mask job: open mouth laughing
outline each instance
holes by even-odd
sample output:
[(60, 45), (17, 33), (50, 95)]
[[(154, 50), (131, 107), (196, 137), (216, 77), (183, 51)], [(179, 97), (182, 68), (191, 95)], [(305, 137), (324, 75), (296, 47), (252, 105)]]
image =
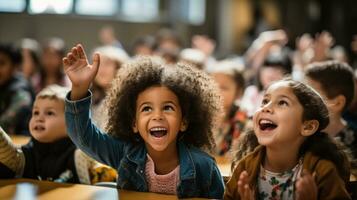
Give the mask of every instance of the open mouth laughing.
[(275, 130), (273, 129), (277, 128), (277, 124), (276, 124), (270, 120), (266, 119), (263, 119), (259, 120), (259, 127), (262, 131), (266, 131)]
[(150, 134), (151, 135), (157, 138), (160, 138), (166, 135), (167, 135), (167, 129), (163, 127), (154, 127), (149, 130)]

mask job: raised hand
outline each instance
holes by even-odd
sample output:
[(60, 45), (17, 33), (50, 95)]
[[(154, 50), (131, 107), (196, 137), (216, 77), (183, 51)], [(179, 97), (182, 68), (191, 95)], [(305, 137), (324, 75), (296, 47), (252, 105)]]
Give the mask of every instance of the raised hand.
[(254, 200), (255, 198), (254, 192), (250, 187), (249, 185), (248, 174), (246, 171), (242, 171), (239, 177), (238, 184), (238, 191), (242, 200)]
[(316, 173), (315, 172), (312, 176), (309, 172), (303, 171), (302, 176), (296, 181), (295, 186), (296, 190), (295, 191), (295, 195), (297, 200), (316, 200), (318, 195), (318, 191), (317, 186), (315, 182), (315, 177)]
[(68, 76), (72, 83), (71, 100), (78, 100), (85, 97), (86, 93), (95, 77), (97, 73), (100, 61), (99, 54), (96, 53), (93, 57), (93, 64), (91, 65), (89, 64), (84, 50), (81, 44), (79, 44), (74, 47), (70, 50), (72, 51), (67, 54), (67, 56), (63, 58), (64, 71)]

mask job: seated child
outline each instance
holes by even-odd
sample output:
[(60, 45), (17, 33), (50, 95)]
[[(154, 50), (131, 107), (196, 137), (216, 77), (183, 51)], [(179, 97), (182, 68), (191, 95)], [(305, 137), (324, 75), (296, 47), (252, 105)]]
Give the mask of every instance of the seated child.
[(111, 83), (115, 76), (117, 71), (129, 58), (125, 51), (119, 48), (114, 47), (110, 46), (105, 46), (94, 49), (94, 51), (100, 53), (102, 58), (98, 72), (93, 82), (91, 89), (93, 95), (92, 110), (91, 108), (92, 118), (98, 127), (104, 129), (107, 119), (104, 102), (104, 98), (107, 92), (110, 88)]
[(265, 91), (268, 86), (275, 81), (280, 80), (284, 77), (291, 74), (292, 70), (291, 61), (287, 53), (281, 53), (275, 54), (268, 54), (264, 60), (261, 66), (259, 66), (258, 70), (255, 77), (254, 85), (250, 85), (246, 87), (243, 96), (241, 100), (241, 109), (246, 110), (249, 117), (253, 116), (256, 110), (258, 110), (263, 97)]
[(223, 102), (224, 114), (217, 129), (214, 133), (214, 137), (216, 144), (216, 149), (215, 153), (219, 155), (230, 155), (230, 153), (231, 147), (235, 145), (248, 120), (247, 114), (241, 110), (237, 102), (241, 97), (244, 90), (245, 81), (243, 76), (241, 72), (234, 67), (234, 63), (227, 61), (222, 61), (218, 63), (214, 67), (210, 72), (210, 74), (219, 86), (220, 91), (223, 98)]
[[(78, 183), (84, 183), (88, 184), (92, 183), (90, 179), (94, 176), (89, 172), (96, 172), (91, 169), (96, 163), (83, 154), (72, 142), (67, 135), (64, 111), (64, 98), (69, 89), (55, 85), (51, 85), (42, 90), (36, 97), (29, 126), (32, 137), (28, 144), (20, 147), (16, 147), (6, 133), (0, 128), (0, 177), (5, 178), (10, 178), (17, 177), (44, 180), (59, 182)], [(115, 175), (112, 180), (115, 180)]]
[(227, 184), (224, 199), (347, 199), (351, 199), (346, 189), (346, 184), (349, 180), (350, 172), (347, 156), (327, 134), (320, 132), (329, 124), (328, 111), (322, 99), (313, 89), (302, 83), (288, 79), (284, 79), (269, 86), (266, 91), (260, 108), (253, 117), (255, 135), (259, 144), (254, 150), (238, 162), (231, 178)]
[(72, 89), (66, 99), (66, 119), (68, 132), (70, 137), (78, 147), (95, 159), (116, 169), (118, 173), (117, 187), (122, 189), (170, 194), (176, 194), (179, 198), (192, 197), (215, 198), (219, 199), (223, 197), (224, 186), (222, 177), (213, 158), (203, 150), (212, 150), (213, 143), (212, 132), (216, 117), (220, 110), (220, 101), (215, 83), (207, 74), (182, 64), (168, 66), (152, 58), (140, 58), (125, 65), (119, 70), (108, 95), (109, 117), (106, 129), (110, 135), (104, 133), (91, 121), (90, 108), (92, 95), (88, 90), (97, 72), (99, 64), (99, 54), (95, 54), (93, 58), (93, 65), (89, 65), (87, 58), (81, 45), (76, 45), (72, 50), (63, 60), (65, 71), (72, 82)]
[(347, 64), (336, 61), (325, 61), (327, 62), (314, 63), (307, 67), (305, 74), (306, 82), (318, 92), (324, 99), (329, 112), (329, 118), (330, 122), (324, 131), (331, 136), (336, 138), (342, 142), (352, 151), (354, 158), (357, 158), (357, 130), (353, 129), (342, 117), (342, 115), (349, 107), (354, 98), (355, 84), (354, 74), (351, 67)]
[(31, 116), (31, 108), (33, 101), (34, 97), (34, 93), (31, 87), (29, 82), (19, 73), (17, 73), (17, 69), (21, 63), (21, 55), (19, 51), (13, 47), (9, 45), (0, 44), (0, 125), (6, 131), (10, 134), (18, 134), (27, 135), (29, 134), (28, 125), (29, 120)]

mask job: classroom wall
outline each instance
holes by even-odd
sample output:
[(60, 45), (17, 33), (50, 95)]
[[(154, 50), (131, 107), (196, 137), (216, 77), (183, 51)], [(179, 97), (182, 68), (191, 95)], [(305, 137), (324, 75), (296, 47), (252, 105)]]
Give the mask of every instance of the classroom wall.
[(67, 43), (68, 47), (79, 42), (83, 43), (88, 49), (92, 49), (99, 44), (98, 35), (98, 30), (105, 25), (110, 25), (114, 27), (116, 34), (125, 47), (129, 47), (135, 38), (141, 35), (153, 33), (160, 28), (163, 24), (159, 23), (131, 23), (105, 19), (97, 19), (86, 17), (71, 16), (51, 15), (39, 15), (17, 14), (6, 14), (0, 14), (0, 42), (15, 42), (25, 37), (28, 37), (36, 39), (40, 42), (49, 37), (53, 37), (54, 36), (63, 38)]

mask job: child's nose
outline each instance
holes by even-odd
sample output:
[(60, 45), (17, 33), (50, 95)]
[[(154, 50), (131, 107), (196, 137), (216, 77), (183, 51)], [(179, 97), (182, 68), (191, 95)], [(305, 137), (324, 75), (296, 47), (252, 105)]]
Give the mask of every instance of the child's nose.
[(272, 113), (273, 111), (272, 107), (272, 103), (267, 103), (267, 104), (263, 106), (262, 111), (263, 112), (267, 112)]
[(44, 121), (44, 117), (45, 119), (44, 115), (40, 114), (39, 114), (35, 116), (35, 120), (38, 121)]
[(156, 120), (162, 120), (163, 118), (162, 112), (158, 111), (154, 113), (153, 119)]

